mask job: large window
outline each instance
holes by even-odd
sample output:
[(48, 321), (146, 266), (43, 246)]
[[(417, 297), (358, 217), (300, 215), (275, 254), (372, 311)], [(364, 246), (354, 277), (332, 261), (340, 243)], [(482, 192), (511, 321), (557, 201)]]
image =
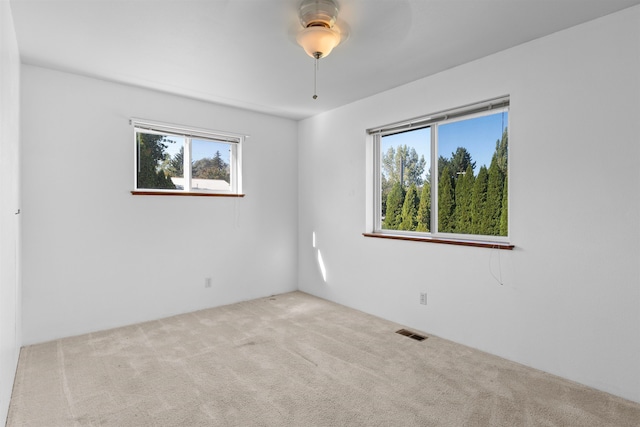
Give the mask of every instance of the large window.
[(505, 97), (370, 130), (374, 145), (374, 208), (373, 215), (374, 233), (453, 239), (505, 242), (508, 237), (508, 117), (509, 99)]
[(199, 129), (189, 129), (177, 126), (150, 122), (137, 119), (131, 119), (134, 127), (135, 169), (135, 192), (152, 192), (160, 194), (186, 194), (237, 195), (241, 194), (240, 159), (242, 136), (226, 134)]

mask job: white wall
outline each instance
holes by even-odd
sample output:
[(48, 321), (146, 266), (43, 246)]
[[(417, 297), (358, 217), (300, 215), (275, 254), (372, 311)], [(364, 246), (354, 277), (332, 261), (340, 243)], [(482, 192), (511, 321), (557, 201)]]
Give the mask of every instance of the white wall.
[[(297, 122), (31, 66), (22, 65), (23, 264), (23, 327), (24, 345), (294, 290), (297, 286)], [(250, 135), (243, 148), (243, 198), (133, 196), (133, 131), (127, 120), (132, 117)], [(203, 287), (207, 276), (214, 280), (211, 289)]]
[(5, 423), (17, 364), (21, 340), (20, 329), (20, 215), (14, 215), (20, 207), (19, 178), (19, 156), (20, 120), (19, 113), (20, 91), (20, 59), (9, 2), (0, 1), (0, 182), (0, 423)]
[[(299, 131), (299, 223), (299, 286), (301, 290), (473, 347), (640, 402), (640, 141), (640, 7), (634, 7), (380, 94), (303, 121)], [(365, 129), (506, 94), (511, 95), (510, 130), (510, 238), (516, 249), (512, 252), (478, 248), (366, 238), (360, 234), (365, 231), (367, 174)], [(310, 240), (314, 230), (327, 270), (327, 283), (322, 281)], [(419, 305), (419, 292), (428, 292), (428, 306)], [(502, 277), (501, 286), (493, 276)]]

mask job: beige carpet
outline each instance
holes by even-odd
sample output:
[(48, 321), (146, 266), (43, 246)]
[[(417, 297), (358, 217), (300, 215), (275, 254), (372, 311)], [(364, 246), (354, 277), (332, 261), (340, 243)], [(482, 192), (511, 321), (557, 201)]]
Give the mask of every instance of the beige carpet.
[(341, 426), (640, 426), (640, 405), (432, 336), (422, 342), (394, 333), (402, 326), (299, 292), (296, 292), (22, 348), (7, 426), (25, 426)]

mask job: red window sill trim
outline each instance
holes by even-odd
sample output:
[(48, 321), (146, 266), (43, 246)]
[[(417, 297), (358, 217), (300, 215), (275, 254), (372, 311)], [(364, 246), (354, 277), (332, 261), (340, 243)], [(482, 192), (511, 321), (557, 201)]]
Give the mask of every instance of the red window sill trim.
[(513, 250), (515, 246), (508, 243), (461, 240), (436, 238), (430, 237), (419, 237), (399, 235), (376, 233), (363, 233), (363, 236), (368, 237), (398, 240), (414, 241), (419, 242), (433, 243), (478, 247), (506, 250)]
[(140, 195), (163, 196), (192, 196), (215, 197), (244, 197), (244, 194), (220, 193), (202, 193), (196, 192), (174, 191), (140, 191), (134, 190), (130, 192), (133, 195)]

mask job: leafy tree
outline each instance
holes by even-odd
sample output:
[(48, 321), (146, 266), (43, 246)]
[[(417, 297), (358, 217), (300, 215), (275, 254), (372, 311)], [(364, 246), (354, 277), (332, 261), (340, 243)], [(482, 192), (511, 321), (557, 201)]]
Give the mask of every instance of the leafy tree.
[(166, 159), (168, 155), (165, 151), (167, 147), (164, 136), (145, 133), (137, 133), (138, 159), (137, 184), (138, 188), (159, 189), (175, 189), (175, 186), (169, 177), (165, 175), (161, 165)]
[(483, 165), (480, 169), (478, 174), (474, 182), (472, 193), (472, 233), (486, 235), (488, 228), (485, 220), (486, 216), (486, 204), (488, 180), (488, 169)]
[[(407, 188), (414, 182), (418, 187), (422, 185), (424, 181), (424, 171), (426, 163), (423, 155), (419, 157), (414, 147), (410, 148), (406, 145), (401, 145), (396, 148), (390, 147), (383, 155), (381, 161), (382, 170), (381, 177), (381, 197), (382, 205), (381, 209), (383, 216), (387, 211), (386, 202), (391, 191), (395, 183), (401, 182), (403, 188)], [(400, 180), (401, 170), (404, 179)]]
[(456, 223), (455, 218), (455, 203), (453, 185), (453, 181), (448, 165), (441, 172), (438, 188), (438, 231), (443, 232), (455, 232), (455, 227)]
[(400, 224), (402, 220), (402, 212), (405, 196), (405, 191), (400, 182), (396, 182), (393, 186), (387, 198), (386, 212), (383, 224), (383, 229), (388, 229), (395, 230), (399, 229)]
[(429, 182), (425, 182), (422, 188), (420, 198), (417, 214), (417, 222), (416, 231), (425, 232), (430, 232), (431, 210), (431, 187)]
[(410, 231), (415, 231), (417, 226), (417, 215), (419, 202), (417, 188), (415, 183), (412, 183), (409, 188), (405, 196), (401, 214), (401, 222), (398, 229)]
[(218, 150), (213, 158), (203, 158), (194, 162), (192, 166), (192, 174), (193, 178), (208, 179), (217, 179), (229, 182), (230, 176), (229, 165), (223, 160), (219, 151)]
[(456, 233), (472, 233), (472, 196), (474, 180), (472, 163), (468, 163), (465, 171), (460, 175), (458, 175), (457, 183), (455, 187), (455, 206), (456, 228)]
[[(383, 173), (389, 181), (394, 184), (400, 180), (405, 188), (409, 187), (412, 183), (421, 186), (425, 180), (423, 176), (426, 163), (423, 155), (419, 157), (414, 147), (409, 148), (407, 145), (399, 145), (397, 148), (391, 147), (383, 154), (382, 161), (382, 165)], [(403, 174), (402, 180), (400, 176), (401, 171)]]

